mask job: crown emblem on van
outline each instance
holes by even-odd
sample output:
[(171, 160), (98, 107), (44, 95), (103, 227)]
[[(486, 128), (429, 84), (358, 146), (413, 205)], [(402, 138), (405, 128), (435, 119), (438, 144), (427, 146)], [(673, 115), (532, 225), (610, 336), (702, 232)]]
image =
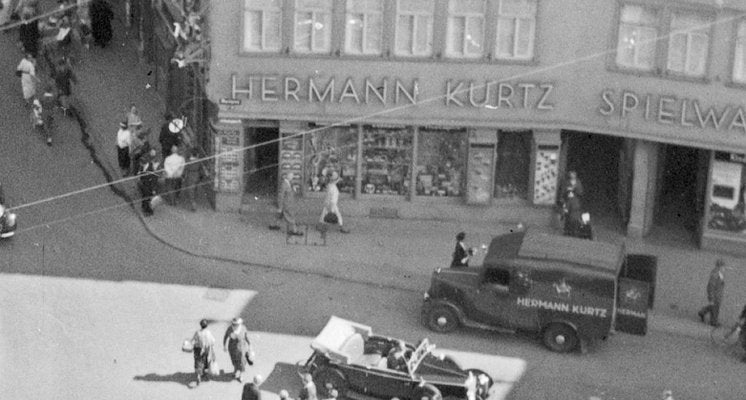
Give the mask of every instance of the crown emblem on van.
[(560, 282), (556, 282), (552, 285), (556, 290), (558, 295), (565, 297), (569, 297), (571, 293), (571, 287), (567, 284), (565, 279), (564, 278), (559, 281)]

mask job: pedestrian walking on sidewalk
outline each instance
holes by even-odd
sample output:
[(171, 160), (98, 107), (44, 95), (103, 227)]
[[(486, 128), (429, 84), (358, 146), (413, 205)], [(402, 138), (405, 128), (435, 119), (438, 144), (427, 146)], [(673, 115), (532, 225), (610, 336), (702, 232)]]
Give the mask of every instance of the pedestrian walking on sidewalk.
[(228, 352), (234, 368), (234, 378), (242, 383), (242, 375), (245, 370), (248, 363), (253, 364), (251, 357), (251, 345), (247, 329), (243, 322), (243, 318), (233, 318), (231, 325), (227, 329), (224, 335), (223, 341), (224, 347), (224, 351)]
[(0, 28), (9, 22), (10, 22), (10, 16), (12, 12), (10, 8), (11, 4), (10, 5), (10, 0), (0, 0)]
[(245, 384), (243, 388), (241, 400), (261, 400), (261, 392), (258, 387), (263, 383), (263, 378), (260, 374), (253, 377), (253, 381)]
[(182, 192), (188, 203), (191, 211), (196, 211), (196, 204), (197, 190), (202, 179), (207, 176), (204, 165), (199, 159), (199, 153), (196, 148), (192, 148), (189, 157), (186, 161), (183, 178)]
[(725, 283), (724, 279), (725, 263), (723, 259), (718, 259), (710, 274), (707, 286), (707, 296), (708, 304), (699, 311), (698, 315), (701, 321), (705, 323), (705, 318), (709, 313), (709, 323), (713, 326), (719, 326), (719, 313), (724, 293), (724, 287)]
[(140, 177), (139, 186), (141, 194), (141, 207), (145, 216), (149, 216), (153, 215), (153, 210), (151, 200), (156, 196), (158, 181), (158, 169), (160, 165), (156, 158), (156, 153), (155, 149), (150, 149), (150, 152), (140, 158), (140, 166), (138, 172), (138, 176)]
[(200, 322), (200, 328), (195, 333), (192, 340), (194, 345), (193, 349), (194, 361), (194, 365), (197, 385), (199, 385), (203, 378), (207, 380), (210, 364), (215, 361), (215, 353), (214, 351), (215, 339), (211, 332), (208, 329), (208, 324), (207, 320), (203, 319)]
[(282, 174), (282, 182), (279, 194), (278, 204), (282, 217), (286, 223), (286, 231), (288, 235), (302, 236), (304, 234), (297, 229), (295, 216), (297, 205), (296, 192), (291, 183), (294, 176), (293, 172), (289, 171)]
[(465, 232), (459, 232), (456, 236), (456, 241), (457, 241), (454, 252), (452, 257), (451, 268), (463, 268), (468, 267), (469, 258), (474, 254), (474, 250), (467, 248), (464, 242), (465, 236)]
[(45, 139), (48, 146), (52, 146), (52, 140), (55, 130), (53, 113), (56, 106), (56, 97), (50, 84), (44, 84), (44, 91), (40, 99), (42, 110), (43, 127), (44, 129)]
[(72, 69), (67, 58), (63, 58), (58, 61), (54, 68), (53, 75), (52, 73), (57, 89), (57, 95), (59, 104), (63, 111), (63, 115), (72, 115), (71, 112), (72, 85), (78, 82), (77, 78)]
[(36, 74), (36, 67), (37, 63), (33, 54), (28, 51), (25, 56), (18, 65), (16, 71), (16, 75), (20, 77), (24, 101), (27, 107), (30, 107), (36, 95), (36, 86), (39, 80)]
[(175, 145), (171, 149), (171, 154), (164, 161), (165, 183), (166, 189), (165, 198), (170, 205), (175, 206), (178, 199), (182, 184), (182, 178), (185, 167), (185, 158), (179, 154), (179, 147)]
[(345, 233), (350, 233), (343, 225), (343, 219), (338, 207), (339, 191), (337, 185), (339, 181), (339, 176), (337, 172), (333, 170), (326, 187), (326, 195), (323, 209), (319, 221), (321, 223), (335, 224), (339, 226), (340, 232)]
[(133, 169), (132, 173), (136, 175), (142, 157), (148, 155), (152, 147), (149, 141), (149, 137), (150, 129), (147, 129), (138, 133), (130, 130), (132, 136), (131, 151), (131, 161)]
[[(128, 124), (128, 129), (135, 135), (139, 135), (143, 124), (143, 122), (139, 114), (139, 110), (137, 108), (135, 104), (131, 104), (128, 110), (126, 115), (126, 119)], [(170, 151), (170, 146), (167, 150)]]
[(164, 117), (165, 121), (161, 126), (158, 140), (161, 147), (162, 157), (166, 157), (170, 154), (170, 150), (174, 145), (179, 146), (181, 143), (180, 132), (183, 127), (177, 122), (171, 123), (174, 119), (171, 113), (166, 113)]
[(19, 28), (19, 38), (25, 52), (30, 53), (36, 58), (38, 55), (40, 38), (41, 36), (39, 28), (39, 23), (37, 19), (35, 19), (37, 13), (33, 7), (25, 6), (22, 9), (20, 14), (21, 18), (21, 24)]
[(118, 164), (123, 177), (127, 177), (131, 171), (131, 159), (130, 155), (132, 142), (132, 133), (128, 130), (126, 120), (119, 123), (119, 128), (116, 139), (117, 143), (117, 154)]
[(89, 5), (89, 17), (91, 24), (92, 36), (94, 40), (94, 43), (104, 49), (110, 42), (113, 36), (113, 32), (111, 22), (114, 16), (111, 6), (106, 0), (92, 0)]

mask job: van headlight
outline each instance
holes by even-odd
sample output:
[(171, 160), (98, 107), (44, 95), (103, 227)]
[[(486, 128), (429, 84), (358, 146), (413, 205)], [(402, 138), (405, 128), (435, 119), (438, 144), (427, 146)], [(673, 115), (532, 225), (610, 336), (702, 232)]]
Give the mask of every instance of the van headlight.
[(429, 293), (428, 292), (424, 292), (423, 296), (424, 300), (428, 300), (430, 297)]

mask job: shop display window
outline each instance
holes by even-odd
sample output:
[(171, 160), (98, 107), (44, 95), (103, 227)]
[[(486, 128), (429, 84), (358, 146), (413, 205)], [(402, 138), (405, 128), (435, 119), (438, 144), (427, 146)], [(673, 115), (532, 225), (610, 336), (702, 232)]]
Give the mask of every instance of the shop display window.
[(323, 192), (329, 177), (334, 170), (338, 172), (340, 180), (337, 184), (340, 193), (354, 193), (357, 161), (357, 154), (358, 132), (357, 127), (332, 127), (321, 130), (313, 131), (305, 135), (306, 185), (306, 192)]
[(746, 234), (746, 214), (744, 202), (744, 189), (746, 185), (746, 175), (744, 169), (746, 165), (746, 156), (742, 154), (735, 154), (720, 152), (716, 152), (712, 168), (712, 188), (710, 194), (710, 206), (707, 220), (709, 229)]
[(467, 153), (467, 137), (466, 130), (447, 130), (421, 129), (418, 134), (417, 158), (416, 167), (416, 196), (462, 196), (465, 191), (465, 178)]
[(368, 194), (404, 195), (409, 192), (410, 169), (412, 157), (412, 151), (413, 133), (407, 128), (382, 128), (365, 126), (363, 133), (362, 192)]
[(514, 198), (527, 199), (530, 169), (530, 161), (531, 143), (532, 135), (531, 131), (498, 131), (497, 156), (495, 174), (495, 186), (494, 198)]

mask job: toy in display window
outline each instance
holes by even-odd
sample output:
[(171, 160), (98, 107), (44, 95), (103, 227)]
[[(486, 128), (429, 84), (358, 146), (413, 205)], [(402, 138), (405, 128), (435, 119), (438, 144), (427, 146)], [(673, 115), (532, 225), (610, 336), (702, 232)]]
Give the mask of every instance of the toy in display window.
[(354, 193), (357, 159), (356, 161), (357, 147), (357, 129), (350, 127), (336, 127), (306, 135), (306, 183), (308, 192), (323, 192), (333, 171), (338, 172), (340, 179), (337, 184), (340, 193)]
[(463, 175), (465, 171), (464, 165), (466, 158), (466, 143), (467, 137), (465, 131), (436, 130), (432, 131), (422, 130), (419, 135), (418, 156), (416, 182), (416, 195), (421, 196), (461, 196), (464, 191), (464, 182)]
[(381, 129), (366, 127), (363, 139), (363, 159), (362, 192), (368, 194), (405, 195), (409, 190), (409, 182), (412, 146), (412, 132), (402, 129)]

